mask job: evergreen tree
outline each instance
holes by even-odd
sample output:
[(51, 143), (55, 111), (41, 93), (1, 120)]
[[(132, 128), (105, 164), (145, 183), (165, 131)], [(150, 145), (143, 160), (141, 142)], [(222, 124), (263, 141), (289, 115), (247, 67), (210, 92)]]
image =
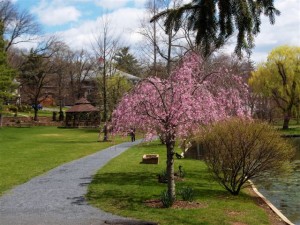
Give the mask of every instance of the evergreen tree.
[(3, 35), (3, 22), (0, 22), (0, 119), (1, 121), (1, 117), (4, 103), (9, 100), (12, 96), (12, 94), (14, 86), (13, 80), (16, 72), (11, 68), (10, 67), (7, 62), (7, 56), (5, 50), (5, 41)]
[(260, 32), (261, 18), (261, 13), (270, 18), (269, 19), (271, 24), (275, 24), (275, 15), (279, 15), (280, 13), (274, 6), (274, 0), (249, 0), (245, 1), (241, 0), (192, 0), (192, 2), (175, 9), (170, 9), (163, 11), (152, 18), (151, 21), (152, 22), (160, 18), (165, 17), (164, 24), (166, 28), (166, 33), (173, 29), (177, 32), (187, 19), (188, 29), (196, 32), (196, 44), (203, 47), (204, 55), (208, 55), (213, 47), (218, 48), (222, 46), (228, 38), (234, 34), (235, 30), (237, 30), (237, 41), (235, 51), (240, 57), (244, 49), (249, 55), (254, 45), (254, 36)]
[(129, 51), (129, 47), (123, 47), (117, 52), (114, 58), (114, 59), (116, 62), (116, 68), (124, 72), (126, 72), (133, 75), (138, 76), (141, 70), (140, 65), (139, 67), (138, 61)]

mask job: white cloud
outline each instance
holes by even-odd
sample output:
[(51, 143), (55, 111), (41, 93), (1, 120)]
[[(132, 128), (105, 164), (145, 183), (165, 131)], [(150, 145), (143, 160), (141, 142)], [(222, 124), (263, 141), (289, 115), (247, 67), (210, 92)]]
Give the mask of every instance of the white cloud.
[[(139, 21), (145, 12), (141, 9), (127, 8), (123, 8), (105, 16), (110, 18), (110, 22), (109, 26), (116, 38), (120, 36), (121, 43), (127, 46), (132, 46), (141, 38), (136, 32), (139, 26)], [(80, 26), (58, 33), (63, 39), (71, 48), (78, 49), (87, 49), (91, 48), (91, 44), (94, 40), (97, 33), (97, 29), (101, 24), (101, 20), (100, 16), (97, 20), (91, 21), (87, 21), (83, 22)]]
[[(84, 15), (87, 16), (87, 11), (82, 12), (82, 18), (80, 12), (75, 7), (80, 8), (80, 4), (89, 3), (85, 5), (93, 3), (94, 8), (87, 8), (90, 14), (100, 15), (99, 8), (100, 5), (111, 11), (109, 15), (112, 23), (111, 25), (114, 29), (116, 34), (121, 34), (120, 38), (123, 44), (134, 47), (141, 38), (136, 32), (140, 25), (140, 20), (145, 14), (143, 7), (147, 0), (41, 0), (38, 5), (32, 10), (40, 17), (40, 21), (46, 24), (56, 25), (75, 21), (77, 22), (72, 24), (72, 28), (59, 33), (65, 42), (75, 49), (90, 48), (96, 28), (99, 24), (100, 17), (93, 20), (88, 20), (87, 17), (83, 18)], [(255, 39), (255, 43), (256, 47), (253, 49), (253, 53), (251, 57), (255, 62), (265, 60), (269, 52), (275, 47), (286, 44), (300, 46), (300, 0), (287, 0), (283, 1), (275, 0), (275, 7), (281, 11), (281, 15), (277, 17), (275, 25), (271, 25), (266, 17), (262, 15), (262, 20), (261, 31)], [(223, 52), (233, 53), (235, 43), (230, 43), (224, 47)], [(190, 2), (190, 0), (184, 0), (184, 2)], [(128, 9), (129, 5), (133, 8)], [(234, 36), (233, 40), (237, 39)], [(97, 2), (98, 7), (95, 6)]]
[[(262, 15), (262, 22), (259, 34), (255, 38), (255, 47), (252, 52), (251, 59), (256, 63), (266, 61), (268, 55), (271, 50), (279, 46), (283, 45), (287, 45), (300, 46), (300, 13), (299, 15), (300, 7), (300, 0), (287, 0), (283, 1), (275, 1), (275, 7), (281, 12), (281, 16), (276, 16), (276, 21), (274, 25), (271, 25), (268, 18)], [(231, 53), (234, 51), (236, 36), (234, 36), (229, 44), (225, 46), (223, 52)]]
[(135, 43), (136, 39), (136, 32), (140, 25), (140, 21), (144, 14), (144, 10), (142, 9), (127, 8), (123, 8), (116, 11), (111, 14), (112, 20), (114, 21), (115, 25), (118, 30), (118, 32), (123, 34), (125, 44), (130, 44), (130, 45)]
[(79, 18), (81, 14), (74, 6), (68, 6), (60, 5), (60, 1), (55, 1), (50, 3), (45, 1), (42, 1), (39, 6), (32, 8), (32, 13), (37, 14), (37, 15), (42, 23), (46, 25), (53, 25), (51, 26), (57, 25), (61, 25), (70, 22), (78, 21)]
[(284, 1), (275, 1), (275, 7), (280, 10), (281, 14), (280, 16), (276, 17), (276, 21), (274, 25), (271, 25), (267, 17), (263, 17), (262, 22), (261, 31), (258, 35), (255, 40), (255, 44), (256, 46), (253, 52), (252, 59), (256, 62), (265, 61), (269, 52), (274, 48), (283, 45), (293, 45), (300, 46), (300, 13), (299, 15), (300, 7), (300, 0), (286, 0)]
[(94, 30), (96, 25), (96, 21), (85, 21), (85, 22), (80, 25), (80, 26), (72, 28), (62, 32), (58, 32), (57, 35), (65, 41), (73, 50), (90, 49), (91, 47), (91, 43), (93, 40), (93, 35), (94, 37), (93, 30)]

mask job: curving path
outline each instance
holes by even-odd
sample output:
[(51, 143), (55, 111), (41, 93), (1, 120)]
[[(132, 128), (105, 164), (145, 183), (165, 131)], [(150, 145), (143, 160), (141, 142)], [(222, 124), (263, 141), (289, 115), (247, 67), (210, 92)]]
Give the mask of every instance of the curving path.
[(88, 205), (84, 197), (87, 191), (87, 186), (91, 181), (94, 174), (111, 159), (117, 156), (132, 146), (141, 142), (141, 140), (134, 142), (128, 142), (117, 145), (98, 152), (80, 159), (70, 162), (51, 170), (43, 175), (34, 178), (25, 184), (18, 186), (1, 197), (0, 198), (0, 225), (91, 225), (114, 224), (151, 224), (142, 222), (136, 223), (129, 221), (124, 218), (107, 213)]

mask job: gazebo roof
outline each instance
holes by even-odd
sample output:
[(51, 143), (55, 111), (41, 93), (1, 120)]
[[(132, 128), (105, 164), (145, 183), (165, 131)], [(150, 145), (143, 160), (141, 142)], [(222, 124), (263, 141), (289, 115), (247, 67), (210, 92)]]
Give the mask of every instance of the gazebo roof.
[(91, 104), (86, 98), (81, 98), (74, 104), (76, 105), (72, 106), (68, 111), (67, 109), (66, 113), (72, 112), (70, 113), (77, 112), (95, 112), (100, 111), (97, 108), (92, 105)]

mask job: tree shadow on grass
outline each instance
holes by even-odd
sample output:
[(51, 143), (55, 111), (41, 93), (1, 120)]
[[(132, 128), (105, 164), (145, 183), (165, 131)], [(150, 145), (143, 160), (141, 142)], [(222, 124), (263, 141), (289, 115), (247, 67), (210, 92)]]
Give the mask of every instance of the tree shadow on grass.
[(134, 172), (126, 172), (122, 173), (118, 172), (119, 173), (109, 173), (99, 174), (95, 175), (92, 184), (109, 184), (121, 186), (124, 185), (133, 185), (152, 186), (156, 183), (158, 182), (157, 179), (156, 174), (152, 173)]
[[(126, 172), (122, 173), (111, 173), (99, 174), (95, 175), (93, 180), (91, 184), (95, 185), (99, 184), (112, 185), (117, 187), (126, 185), (141, 186), (150, 188), (153, 187), (165, 186), (167, 188), (166, 184), (159, 183), (158, 180), (157, 175), (153, 173), (131, 172)], [(181, 188), (186, 186), (190, 186), (194, 189), (195, 195), (201, 198), (216, 198), (224, 199), (235, 198), (235, 196), (232, 196), (229, 192), (225, 190), (212, 188), (212, 186), (208, 183), (202, 183), (200, 182), (195, 184), (185, 183), (185, 181), (180, 182), (176, 182), (178, 193)], [(240, 193), (240, 197), (241, 196), (248, 198), (248, 194)], [(115, 194), (115, 190), (111, 190), (111, 194)]]

